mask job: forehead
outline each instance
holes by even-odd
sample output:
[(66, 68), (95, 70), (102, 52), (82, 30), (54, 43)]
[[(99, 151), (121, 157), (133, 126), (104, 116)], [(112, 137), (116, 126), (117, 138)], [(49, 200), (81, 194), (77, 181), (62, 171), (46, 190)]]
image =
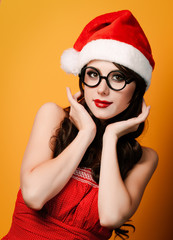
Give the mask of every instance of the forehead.
[(105, 72), (105, 74), (111, 72), (109, 71), (118, 70), (118, 69), (115, 65), (115, 64), (109, 61), (99, 60), (94, 60), (90, 61), (87, 65), (87, 66), (91, 66), (96, 68), (97, 69), (102, 73), (104, 74)]

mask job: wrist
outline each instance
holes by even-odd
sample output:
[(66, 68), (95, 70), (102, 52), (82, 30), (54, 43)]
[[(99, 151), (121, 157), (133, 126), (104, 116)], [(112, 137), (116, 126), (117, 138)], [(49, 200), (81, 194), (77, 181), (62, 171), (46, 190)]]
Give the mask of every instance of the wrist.
[(80, 131), (79, 129), (78, 135), (81, 136), (82, 141), (86, 140), (89, 144), (90, 143), (94, 140), (96, 134), (96, 130), (94, 128), (93, 130), (89, 129), (81, 129)]
[(113, 130), (112, 132), (112, 128), (108, 126), (107, 126), (103, 135), (103, 141), (107, 141), (105, 140), (111, 141), (109, 140), (114, 141), (115, 141), (116, 144), (118, 140), (118, 136)]

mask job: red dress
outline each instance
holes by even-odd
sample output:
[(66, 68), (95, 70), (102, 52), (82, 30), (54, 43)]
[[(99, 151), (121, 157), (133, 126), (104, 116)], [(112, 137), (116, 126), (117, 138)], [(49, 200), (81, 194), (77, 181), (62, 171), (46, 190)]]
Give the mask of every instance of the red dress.
[(42, 211), (38, 211), (28, 208), (24, 202), (20, 189), (18, 193), (11, 227), (9, 233), (2, 239), (5, 240), (26, 240), (24, 239), (33, 240), (42, 240), (44, 239), (57, 240), (106, 240), (111, 237), (112, 231), (100, 225), (98, 213), (98, 185), (92, 178), (90, 168), (77, 168), (71, 179), (61, 191), (61, 192), (45, 204), (44, 208), (47, 214), (42, 214)]

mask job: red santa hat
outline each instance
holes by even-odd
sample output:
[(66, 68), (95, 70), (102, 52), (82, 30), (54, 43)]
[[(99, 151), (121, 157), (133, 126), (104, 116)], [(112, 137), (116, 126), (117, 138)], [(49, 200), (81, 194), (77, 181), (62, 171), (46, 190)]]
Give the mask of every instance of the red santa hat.
[(88, 23), (83, 30), (72, 48), (68, 49), (64, 51), (61, 57), (61, 66), (64, 71), (75, 75), (79, 74), (83, 66), (92, 60), (105, 60), (117, 63), (122, 65), (131, 69), (143, 77), (147, 84), (147, 87), (149, 87), (152, 73), (155, 64), (153, 59), (151, 50), (150, 45), (141, 27), (136, 19), (129, 10), (123, 10), (116, 12), (108, 13), (97, 17)]

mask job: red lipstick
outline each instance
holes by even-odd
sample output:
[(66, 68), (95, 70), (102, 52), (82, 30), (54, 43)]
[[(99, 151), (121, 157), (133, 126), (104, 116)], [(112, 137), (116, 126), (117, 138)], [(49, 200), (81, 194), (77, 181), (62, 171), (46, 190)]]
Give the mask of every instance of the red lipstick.
[(112, 104), (112, 102), (110, 102), (103, 100), (95, 99), (94, 102), (97, 107), (102, 108), (106, 108)]

